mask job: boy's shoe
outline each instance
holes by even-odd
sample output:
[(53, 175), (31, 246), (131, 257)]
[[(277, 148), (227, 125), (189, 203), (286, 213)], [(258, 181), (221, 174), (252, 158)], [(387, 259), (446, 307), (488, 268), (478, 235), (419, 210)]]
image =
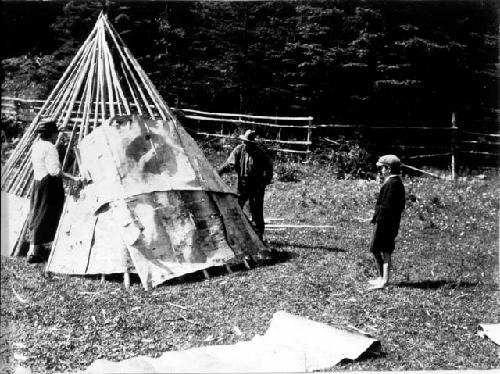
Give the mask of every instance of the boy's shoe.
[(378, 277), (378, 278), (370, 280), (367, 282), (371, 285), (375, 285), (383, 282), (383, 278), (382, 277)]
[(369, 290), (374, 290), (383, 289), (388, 285), (382, 281), (380, 282), (371, 284), (368, 289)]

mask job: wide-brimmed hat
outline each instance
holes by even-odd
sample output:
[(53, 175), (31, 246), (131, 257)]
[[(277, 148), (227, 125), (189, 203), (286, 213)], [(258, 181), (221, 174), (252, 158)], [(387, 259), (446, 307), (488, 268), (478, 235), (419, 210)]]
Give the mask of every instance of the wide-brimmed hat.
[(250, 130), (246, 130), (246, 132), (242, 135), (239, 136), (239, 139), (245, 141), (251, 141), (251, 142), (255, 141), (256, 133), (255, 131), (248, 129)]
[(379, 167), (385, 165), (390, 167), (397, 166), (401, 166), (401, 162), (399, 158), (395, 155), (390, 154), (388, 155), (384, 155), (379, 158), (376, 164)]
[(36, 131), (38, 133), (51, 134), (60, 132), (57, 126), (56, 121), (52, 120), (45, 120), (38, 124)]

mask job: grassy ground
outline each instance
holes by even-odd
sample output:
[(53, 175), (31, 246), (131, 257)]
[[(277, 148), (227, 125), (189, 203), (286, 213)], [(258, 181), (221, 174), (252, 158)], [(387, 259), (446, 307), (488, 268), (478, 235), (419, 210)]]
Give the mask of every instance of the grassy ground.
[(1, 258), (1, 296), (2, 366), (12, 368), (17, 362), (38, 372), (54, 372), (83, 369), (99, 358), (120, 360), (138, 355), (159, 356), (163, 351), (217, 344), (231, 344), (265, 333), (274, 312), (282, 310), (335, 326), (351, 325), (368, 332), (381, 341), (383, 353), (369, 358), (336, 366), (332, 370), (385, 370), (482, 369), (499, 367), (499, 350), (492, 341), (476, 336), (479, 323), (500, 323), (498, 275), (498, 223), (500, 187), (497, 178), (463, 181), (456, 183), (426, 179), (404, 179), (408, 198), (394, 260), (395, 270), (391, 288), (368, 292), (366, 281), (375, 275), (368, 247), (371, 225), (362, 221), (370, 217), (379, 186), (376, 182), (356, 180), (336, 180), (332, 172), (324, 166), (300, 165), (299, 182), (274, 182), (266, 194), (265, 217), (281, 217), (288, 223), (330, 224), (336, 227), (331, 230), (291, 229), (266, 233), (267, 244), (281, 252), (280, 261), (246, 270), (242, 266), (229, 276), (219, 269), (210, 269), (211, 277), (207, 282), (197, 273), (180, 282), (174, 281), (148, 292), (143, 291), (138, 282), (133, 283), (130, 291), (123, 290), (119, 278), (101, 284), (98, 279), (60, 276), (44, 279), (41, 265), (27, 265), (24, 259)]

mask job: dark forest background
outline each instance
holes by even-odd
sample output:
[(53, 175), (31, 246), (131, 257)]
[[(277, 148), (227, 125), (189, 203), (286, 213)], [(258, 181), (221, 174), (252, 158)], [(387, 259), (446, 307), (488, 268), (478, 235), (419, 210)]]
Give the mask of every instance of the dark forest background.
[(317, 123), (341, 123), (370, 125), (449, 126), (453, 110), (460, 127), (498, 133), (499, 96), (498, 46), (499, 8), (494, 1), (393, 2), (355, 1), (225, 2), (90, 2), (84, 1), (48, 2), (2, 1), (2, 95), (44, 99), (48, 94), (93, 26), (100, 11), (105, 8), (110, 19), (169, 105), (181, 108), (266, 115), (312, 115)]

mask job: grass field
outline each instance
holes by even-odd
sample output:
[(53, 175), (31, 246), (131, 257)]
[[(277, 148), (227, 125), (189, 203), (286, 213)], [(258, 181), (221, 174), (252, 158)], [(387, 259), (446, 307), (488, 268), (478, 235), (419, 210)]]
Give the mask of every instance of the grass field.
[[(265, 205), (265, 216), (283, 218), (285, 223), (334, 225), (336, 229), (290, 229), (265, 233), (268, 245), (281, 253), (279, 261), (258, 266), (250, 271), (240, 267), (229, 275), (218, 269), (210, 269), (211, 278), (207, 280), (195, 273), (182, 281), (173, 281), (146, 293), (136, 281), (129, 291), (123, 290), (119, 278), (102, 283), (96, 278), (57, 276), (44, 279), (41, 265), (27, 265), (24, 258), (1, 258), (1, 290), (2, 366), (13, 368), (18, 362), (36, 372), (55, 372), (83, 369), (99, 358), (120, 360), (138, 355), (159, 356), (163, 351), (217, 344), (232, 344), (265, 333), (274, 312), (282, 310), (335, 326), (354, 326), (367, 332), (381, 341), (382, 354), (336, 366), (332, 370), (388, 370), (483, 369), (499, 367), (499, 348), (491, 341), (477, 336), (478, 323), (499, 323), (498, 242), (500, 185), (497, 177), (456, 182), (416, 178), (404, 180), (408, 198), (394, 257), (394, 275), (391, 286), (385, 290), (368, 291), (366, 281), (376, 274), (367, 248), (372, 225), (363, 221), (371, 216), (379, 186), (375, 181), (352, 180), (336, 180), (332, 171), (322, 165), (300, 165), (299, 181), (295, 183), (276, 181), (269, 187)], [(233, 326), (243, 333), (238, 335)]]

